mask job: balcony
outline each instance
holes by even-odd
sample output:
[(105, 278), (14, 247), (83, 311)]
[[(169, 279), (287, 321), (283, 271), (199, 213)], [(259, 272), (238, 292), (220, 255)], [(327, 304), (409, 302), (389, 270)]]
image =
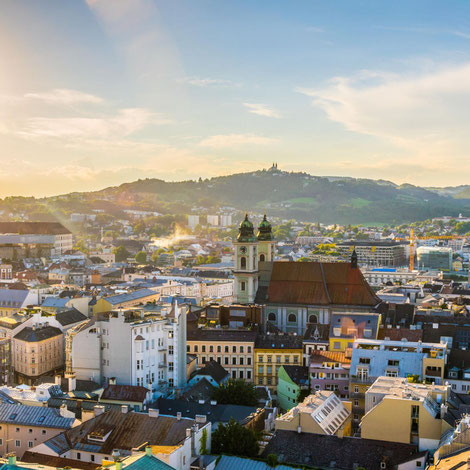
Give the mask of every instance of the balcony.
[(377, 377), (362, 376), (364, 375), (359, 376), (355, 375), (351, 375), (350, 377), (350, 381), (351, 383), (366, 384), (371, 384), (375, 382), (376, 378)]
[(166, 368), (167, 364), (166, 366), (166, 362), (162, 361), (161, 360), (158, 364), (158, 368)]

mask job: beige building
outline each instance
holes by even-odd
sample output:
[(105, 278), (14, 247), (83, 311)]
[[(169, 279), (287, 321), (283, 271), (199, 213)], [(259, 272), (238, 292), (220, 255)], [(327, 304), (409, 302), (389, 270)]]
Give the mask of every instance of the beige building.
[(252, 382), (254, 377), (254, 351), (255, 341), (257, 332), (249, 330), (207, 329), (193, 329), (188, 331), (187, 338), (187, 350), (189, 354), (196, 355), (198, 364), (203, 365), (211, 360), (218, 362), (230, 373), (230, 377), (235, 379), (240, 378)]
[(339, 400), (334, 391), (319, 391), (310, 395), (302, 402), (285, 414), (277, 418), (275, 422), (275, 426), (276, 430), (286, 430), (298, 432), (328, 435), (335, 435), (340, 437), (349, 436), (351, 429), (351, 418), (350, 403)]
[(15, 378), (15, 382), (35, 385), (40, 377), (46, 375), (54, 375), (62, 371), (64, 367), (64, 358), (63, 333), (59, 328), (53, 327), (46, 323), (24, 328), (12, 338), (12, 350), (11, 352)]
[(365, 394), (366, 413), (361, 422), (361, 437), (365, 439), (374, 439), (384, 441), (417, 444), (420, 450), (436, 449), (443, 433), (451, 427), (443, 418), (447, 408), (445, 404), (449, 390), (449, 386), (432, 385), (417, 383), (409, 383), (406, 378), (390, 377), (384, 377), (378, 378)]
[(0, 454), (4, 455), (8, 453), (14, 452), (18, 458), (21, 458), (26, 451), (59, 434), (71, 428), (75, 422), (75, 418), (67, 417), (62, 416), (60, 410), (44, 407), (1, 403), (0, 406)]

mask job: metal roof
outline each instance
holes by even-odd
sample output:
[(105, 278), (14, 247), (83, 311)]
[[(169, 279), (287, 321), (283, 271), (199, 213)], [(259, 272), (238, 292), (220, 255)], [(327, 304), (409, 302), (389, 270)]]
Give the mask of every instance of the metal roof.
[[(233, 456), (222, 455), (215, 469), (222, 470), (273, 470), (266, 462), (253, 460), (246, 458), (237, 457)], [(275, 470), (295, 470), (295, 468), (290, 466), (284, 465), (277, 465)]]
[(138, 300), (145, 297), (157, 295), (157, 292), (150, 289), (141, 289), (128, 293), (115, 295), (113, 296), (103, 298), (112, 305), (116, 305), (121, 303), (128, 302), (134, 300)]
[(64, 429), (70, 429), (74, 421), (74, 418), (66, 418), (61, 416), (58, 410), (45, 407), (32, 406), (12, 404), (4, 404), (0, 404), (0, 423), (16, 424), (21, 425), (42, 427)]

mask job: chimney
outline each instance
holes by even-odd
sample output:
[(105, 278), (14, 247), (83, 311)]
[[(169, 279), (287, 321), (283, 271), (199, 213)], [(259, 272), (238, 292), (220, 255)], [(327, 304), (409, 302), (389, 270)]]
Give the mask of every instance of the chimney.
[(178, 421), (180, 421), (182, 416), (182, 413), (181, 412), (177, 412), (176, 416)]
[(122, 470), (122, 461), (119, 460), (115, 462), (115, 470)]
[(442, 405), (441, 403), (441, 409), (440, 407), (441, 415), (440, 414), (442, 420), (447, 412), (448, 408), (448, 406), (443, 403)]
[(186, 431), (186, 438), (191, 438), (192, 432), (191, 433), (191, 428), (187, 428)]
[(8, 454), (8, 465), (11, 466), (16, 466), (16, 455), (13, 451), (12, 453)]
[(146, 446), (145, 449), (146, 456), (151, 457), (152, 457), (152, 447), (150, 446)]
[(155, 418), (159, 417), (159, 409), (157, 409), (149, 408), (148, 413), (149, 417)]
[(198, 423), (205, 424), (207, 421), (207, 416), (205, 415), (195, 415), (195, 419), (196, 423)]
[(94, 408), (94, 413), (95, 417), (96, 417), (104, 413), (105, 411), (105, 407), (101, 405), (95, 405)]
[(71, 392), (75, 390), (76, 390), (76, 377), (75, 373), (71, 373), (73, 374), (66, 374), (66, 376), (68, 379), (68, 391)]
[(127, 405), (122, 405), (121, 408), (121, 412), (124, 414), (128, 413), (129, 409), (129, 406)]
[(54, 379), (55, 385), (61, 386), (62, 377), (59, 375), (55, 375)]

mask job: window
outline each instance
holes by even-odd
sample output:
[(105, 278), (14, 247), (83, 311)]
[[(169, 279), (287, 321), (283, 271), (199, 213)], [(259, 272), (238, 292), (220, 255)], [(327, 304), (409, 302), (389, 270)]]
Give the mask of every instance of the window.
[(285, 363), (288, 364), (289, 364), (289, 356), (285, 356)]
[(274, 312), (270, 312), (268, 315), (268, 321), (275, 322), (276, 320), (276, 314)]
[(45, 435), (46, 434), (46, 430), (42, 430), (42, 435)]
[(242, 379), (243, 379), (243, 370), (240, 370), (239, 373), (239, 378)]
[(259, 374), (263, 374), (263, 366), (259, 366)]
[(20, 447), (21, 445), (21, 441), (19, 440), (15, 440), (15, 445), (16, 447)]
[(173, 345), (169, 345), (168, 348), (168, 353), (169, 355), (173, 355), (174, 353), (174, 347)]
[(224, 351), (226, 352), (224, 353), (229, 353), (229, 346), (225, 346)]
[(213, 345), (210, 345), (209, 348), (209, 352), (212, 352), (210, 353), (214, 352)]
[(251, 353), (252, 351), (252, 350), (251, 346), (248, 346), (247, 349), (247, 353)]
[(246, 283), (245, 281), (241, 281), (241, 291), (245, 291), (246, 289)]
[(91, 462), (95, 462), (95, 455), (93, 454), (91, 454), (90, 457)]
[(232, 352), (235, 353), (237, 352), (236, 346), (233, 346), (232, 348)]
[(258, 355), (259, 363), (263, 363), (263, 357), (261, 354), (259, 357)]
[(194, 348), (194, 352), (198, 352), (198, 345), (195, 345)]
[(28, 448), (32, 448), (34, 446), (34, 442), (32, 441), (28, 441)]
[(217, 352), (220, 353), (221, 353), (221, 347), (219, 344), (217, 347)]
[(16, 432), (20, 432), (20, 428), (17, 427), (16, 430)]
[(77, 452), (77, 458), (76, 456), (77, 460), (81, 460), (81, 453), (79, 452)]
[(229, 358), (227, 357), (225, 357), (224, 360), (225, 365), (228, 365), (229, 363)]
[(232, 365), (236, 365), (237, 363), (237, 359), (238, 358), (234, 357), (232, 359)]
[(247, 379), (251, 379), (251, 372), (249, 369), (247, 372)]
[(296, 356), (294, 356), (293, 360), (294, 358), (294, 364), (297, 364), (298, 362), (298, 357)]
[(241, 357), (239, 359), (239, 364), (242, 365), (243, 365), (244, 361), (244, 359), (245, 358)]
[(318, 323), (317, 322), (317, 316), (313, 314), (309, 316), (309, 323), (314, 324)]
[(246, 261), (246, 257), (241, 257), (240, 260), (240, 265), (241, 269), (246, 269), (246, 265), (247, 265)]
[(30, 433), (34, 432), (32, 431), (34, 430), (30, 428), (28, 431)]
[(206, 346), (204, 345), (202, 345), (202, 352), (205, 353), (206, 351)]
[(247, 365), (251, 365), (251, 357), (248, 357), (247, 360)]
[(263, 254), (261, 254), (259, 260), (260, 262), (264, 262), (265, 260), (265, 255)]
[(234, 370), (232, 372), (232, 378), (235, 379), (237, 378), (237, 372), (238, 371)]
[(239, 348), (239, 352), (242, 353), (244, 353), (244, 346), (240, 346)]
[(267, 362), (270, 363), (272, 362), (272, 356), (268, 355), (267, 358)]
[(297, 316), (294, 314), (292, 313), (288, 315), (288, 322), (291, 323), (296, 323), (297, 321)]

